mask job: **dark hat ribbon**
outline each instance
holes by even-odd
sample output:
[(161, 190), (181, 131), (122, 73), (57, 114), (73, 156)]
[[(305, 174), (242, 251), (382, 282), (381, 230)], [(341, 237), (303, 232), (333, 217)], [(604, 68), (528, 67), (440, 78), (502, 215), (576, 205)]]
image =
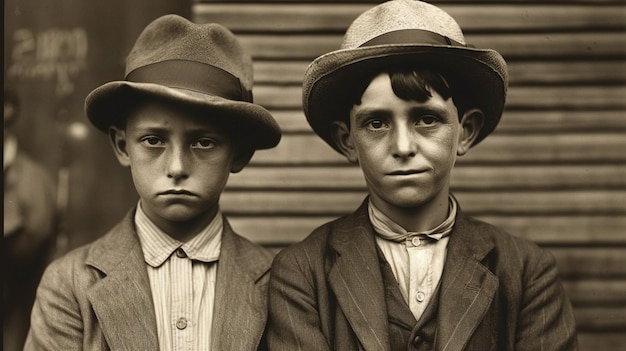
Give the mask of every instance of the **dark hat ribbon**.
[[(186, 89), (233, 100), (249, 102), (252, 103), (252, 92), (244, 88), (239, 79), (228, 72), (218, 67), (211, 65), (194, 61), (174, 59), (172, 60), (160, 61), (140, 67), (128, 73), (126, 80), (131, 82), (140, 83), (150, 83), (162, 85), (172, 88)], [(209, 77), (212, 79), (205, 79)]]
[(360, 47), (395, 44), (417, 44), (422, 45), (426, 44), (455, 46), (471, 48), (475, 46), (468, 44), (464, 44), (434, 32), (418, 29), (404, 29), (384, 33), (367, 41), (359, 46)]

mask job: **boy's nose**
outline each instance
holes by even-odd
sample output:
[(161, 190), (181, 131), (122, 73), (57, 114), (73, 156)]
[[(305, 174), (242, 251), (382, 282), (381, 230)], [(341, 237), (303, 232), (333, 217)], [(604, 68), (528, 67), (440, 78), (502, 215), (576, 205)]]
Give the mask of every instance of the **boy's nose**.
[(174, 148), (171, 152), (167, 164), (167, 176), (170, 178), (179, 179), (183, 179), (188, 178), (189, 174), (188, 171), (188, 165), (189, 161), (187, 159), (188, 157), (183, 149), (184, 148)]
[(399, 127), (394, 131), (392, 139), (392, 152), (394, 157), (403, 159), (408, 158), (414, 157), (417, 153), (415, 140), (415, 135), (406, 127)]

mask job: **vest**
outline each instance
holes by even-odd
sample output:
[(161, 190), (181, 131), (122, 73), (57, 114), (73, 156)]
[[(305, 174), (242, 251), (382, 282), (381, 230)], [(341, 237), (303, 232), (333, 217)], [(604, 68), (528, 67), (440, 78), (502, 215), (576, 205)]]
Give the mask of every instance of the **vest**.
[(411, 351), (429, 351), (434, 350), (435, 337), (436, 333), (439, 292), (439, 285), (419, 321), (416, 320), (404, 299), (392, 270), (379, 248), (378, 253), (385, 292), (391, 350), (396, 351), (404, 350)]

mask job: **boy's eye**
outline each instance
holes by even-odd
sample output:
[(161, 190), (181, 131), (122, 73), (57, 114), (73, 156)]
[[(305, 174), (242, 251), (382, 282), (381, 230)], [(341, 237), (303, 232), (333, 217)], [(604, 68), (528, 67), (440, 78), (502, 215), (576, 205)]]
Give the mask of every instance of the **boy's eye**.
[(142, 139), (141, 138), (141, 143), (147, 146), (152, 147), (159, 146), (163, 143), (161, 139), (157, 137), (153, 136), (149, 136)]
[(438, 120), (436, 117), (432, 116), (424, 116), (419, 119), (418, 124), (425, 125), (429, 126), (434, 124), (438, 122)]
[(206, 138), (200, 138), (190, 145), (195, 148), (208, 149), (212, 148), (215, 146), (215, 142), (213, 140)]
[(368, 123), (371, 128), (375, 129), (379, 129), (383, 127), (384, 127), (384, 122), (380, 120), (372, 120)]

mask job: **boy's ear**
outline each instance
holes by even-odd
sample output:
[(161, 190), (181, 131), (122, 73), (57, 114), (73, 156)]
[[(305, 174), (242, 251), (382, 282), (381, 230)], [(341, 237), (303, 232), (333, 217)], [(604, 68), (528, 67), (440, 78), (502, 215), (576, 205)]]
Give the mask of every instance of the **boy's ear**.
[(123, 166), (126, 167), (130, 166), (130, 159), (127, 150), (127, 146), (125, 130), (123, 130), (115, 126), (111, 126), (109, 129), (109, 140), (119, 163)]
[(336, 121), (331, 124), (331, 135), (341, 153), (347, 158), (349, 162), (354, 163), (358, 163), (358, 156), (351, 138), (349, 128), (345, 122), (341, 121)]
[(459, 141), (457, 151), (457, 155), (461, 156), (467, 153), (470, 148), (477, 137), (479, 133), (482, 128), (484, 121), (484, 115), (481, 109), (472, 109), (465, 112), (461, 119), (460, 123), (462, 128), (462, 131), (459, 137)]
[(237, 173), (241, 171), (250, 161), (252, 157), (255, 152), (255, 150), (251, 148), (243, 150), (238, 150), (236, 155), (232, 162), (230, 172), (233, 173)]

